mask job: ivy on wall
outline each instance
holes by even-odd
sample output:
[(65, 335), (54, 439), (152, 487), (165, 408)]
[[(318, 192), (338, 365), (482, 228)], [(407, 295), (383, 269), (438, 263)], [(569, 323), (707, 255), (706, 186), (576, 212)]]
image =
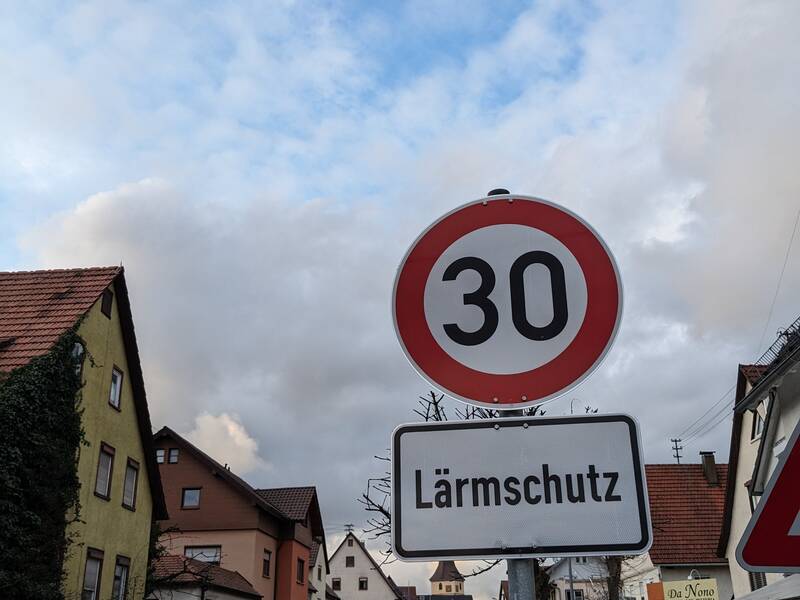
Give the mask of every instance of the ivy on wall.
[(80, 358), (74, 354), (75, 345), (82, 342), (76, 331), (77, 325), (61, 337), (49, 353), (33, 359), (25, 366), (0, 375), (0, 598), (59, 600), (63, 598), (61, 587), (63, 563), (71, 541), (66, 536), (67, 524), (79, 518), (79, 483), (77, 469), (79, 447), (84, 441), (80, 404), (81, 393)]

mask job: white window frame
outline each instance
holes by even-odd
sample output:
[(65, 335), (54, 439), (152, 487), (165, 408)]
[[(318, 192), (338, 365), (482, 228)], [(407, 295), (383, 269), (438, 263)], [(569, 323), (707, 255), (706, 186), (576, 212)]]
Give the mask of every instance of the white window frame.
[(124, 378), (124, 374), (122, 370), (115, 366), (112, 369), (112, 375), (108, 401), (111, 406), (117, 410), (121, 410), (121, 395)]

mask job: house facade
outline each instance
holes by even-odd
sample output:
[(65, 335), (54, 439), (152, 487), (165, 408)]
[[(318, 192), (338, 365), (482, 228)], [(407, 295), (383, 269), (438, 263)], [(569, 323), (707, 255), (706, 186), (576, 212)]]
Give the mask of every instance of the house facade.
[(726, 499), (724, 525), (719, 541), (718, 556), (726, 558), (730, 566), (734, 597), (739, 598), (764, 587), (783, 584), (784, 574), (750, 572), (741, 567), (736, 560), (736, 548), (787, 443), (800, 418), (800, 318), (786, 329), (755, 364), (738, 366), (730, 449), (731, 483)]
[(210, 563), (175, 555), (164, 555), (155, 560), (153, 566), (154, 576), (160, 582), (147, 596), (147, 600), (235, 600), (261, 600), (262, 597), (242, 575), (235, 571), (231, 571)]
[(332, 590), (343, 600), (402, 600), (402, 595), (400, 591), (383, 572), (364, 545), (351, 531), (346, 536), (342, 542), (330, 558), (330, 573)]
[(548, 568), (549, 581), (551, 585), (550, 600), (608, 600), (606, 577), (609, 576), (604, 557), (591, 557), (573, 557), (571, 561), (572, 582), (570, 586), (570, 559), (564, 558), (558, 560)]
[(646, 586), (652, 583), (685, 580), (692, 578), (716, 578), (719, 598), (729, 600), (732, 594), (731, 578), (727, 558), (717, 556), (717, 543), (722, 529), (726, 490), (728, 483), (728, 465), (716, 463), (713, 452), (701, 452), (701, 464), (658, 464), (645, 466), (653, 534), (653, 543), (648, 553), (624, 560), (622, 564), (622, 577), (623, 595), (628, 600), (650, 600)]
[[(324, 546), (324, 532), (315, 487), (265, 489), (256, 489), (168, 427), (164, 427), (154, 435), (157, 459), (160, 469), (170, 519), (160, 522), (162, 532), (161, 542), (170, 554), (179, 555), (214, 564), (241, 574), (265, 600), (309, 600), (312, 548), (317, 544)], [(316, 565), (322, 566), (318, 557)]]
[(77, 521), (70, 514), (66, 534), (72, 540), (63, 558), (62, 592), (67, 600), (141, 597), (144, 591), (151, 526), (154, 519), (167, 517), (152, 440), (150, 420), (123, 267), (110, 267), (12, 273), (0, 273), (0, 303), (3, 307), (0, 336), (4, 341), (0, 355), (0, 372), (22, 368), (35, 357), (47, 353), (62, 335), (76, 327), (80, 340), (73, 350), (82, 384), (80, 409), (84, 440), (78, 451), (77, 468), (80, 510)]

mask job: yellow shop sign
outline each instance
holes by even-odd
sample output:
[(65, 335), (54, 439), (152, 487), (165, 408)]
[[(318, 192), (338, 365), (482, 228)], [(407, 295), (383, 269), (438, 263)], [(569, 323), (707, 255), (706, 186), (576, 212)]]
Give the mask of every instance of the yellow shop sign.
[(698, 579), (663, 582), (664, 600), (718, 600), (718, 596), (717, 583), (716, 579), (711, 578), (707, 579)]

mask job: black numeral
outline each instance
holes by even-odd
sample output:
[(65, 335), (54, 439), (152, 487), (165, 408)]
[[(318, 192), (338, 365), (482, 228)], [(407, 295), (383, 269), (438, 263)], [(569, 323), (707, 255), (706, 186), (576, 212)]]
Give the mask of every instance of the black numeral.
[[(521, 256), (514, 261), (509, 273), (510, 292), (513, 324), (520, 334), (533, 341), (544, 341), (554, 338), (564, 330), (568, 320), (568, 312), (565, 275), (563, 265), (554, 255), (543, 251), (531, 251)], [(454, 281), (461, 272), (468, 270), (476, 271), (481, 276), (481, 285), (474, 291), (463, 295), (463, 304), (476, 306), (482, 310), (484, 317), (484, 324), (475, 332), (467, 332), (454, 323), (443, 324), (444, 331), (454, 342), (467, 346), (481, 345), (494, 334), (498, 326), (499, 320), (497, 307), (488, 297), (493, 290), (496, 282), (496, 276), (491, 266), (485, 261), (476, 257), (463, 257), (449, 265), (443, 275), (443, 281)], [(537, 326), (530, 323), (527, 317), (525, 297), (524, 274), (526, 269), (535, 264), (541, 264), (549, 270), (553, 312), (553, 317), (547, 325)]]
[(481, 285), (474, 292), (463, 294), (464, 304), (478, 306), (484, 313), (484, 323), (479, 329), (473, 332), (466, 332), (454, 323), (444, 324), (443, 327), (448, 336), (457, 343), (467, 346), (472, 346), (480, 344), (488, 340), (496, 330), (499, 322), (497, 308), (488, 297), (495, 285), (495, 274), (490, 265), (483, 260), (475, 257), (463, 257), (450, 264), (444, 272), (443, 281), (454, 281), (463, 270), (475, 270), (481, 277)]
[[(543, 251), (531, 251), (517, 258), (510, 269), (510, 288), (513, 323), (518, 332), (526, 338), (536, 341), (545, 341), (553, 338), (563, 331), (568, 321), (568, 312), (566, 294), (566, 285), (564, 271), (562, 264), (554, 255)], [(553, 312), (553, 317), (550, 323), (541, 327), (534, 326), (527, 319), (524, 282), (523, 276), (526, 269), (533, 264), (541, 264), (549, 269), (550, 277)]]

